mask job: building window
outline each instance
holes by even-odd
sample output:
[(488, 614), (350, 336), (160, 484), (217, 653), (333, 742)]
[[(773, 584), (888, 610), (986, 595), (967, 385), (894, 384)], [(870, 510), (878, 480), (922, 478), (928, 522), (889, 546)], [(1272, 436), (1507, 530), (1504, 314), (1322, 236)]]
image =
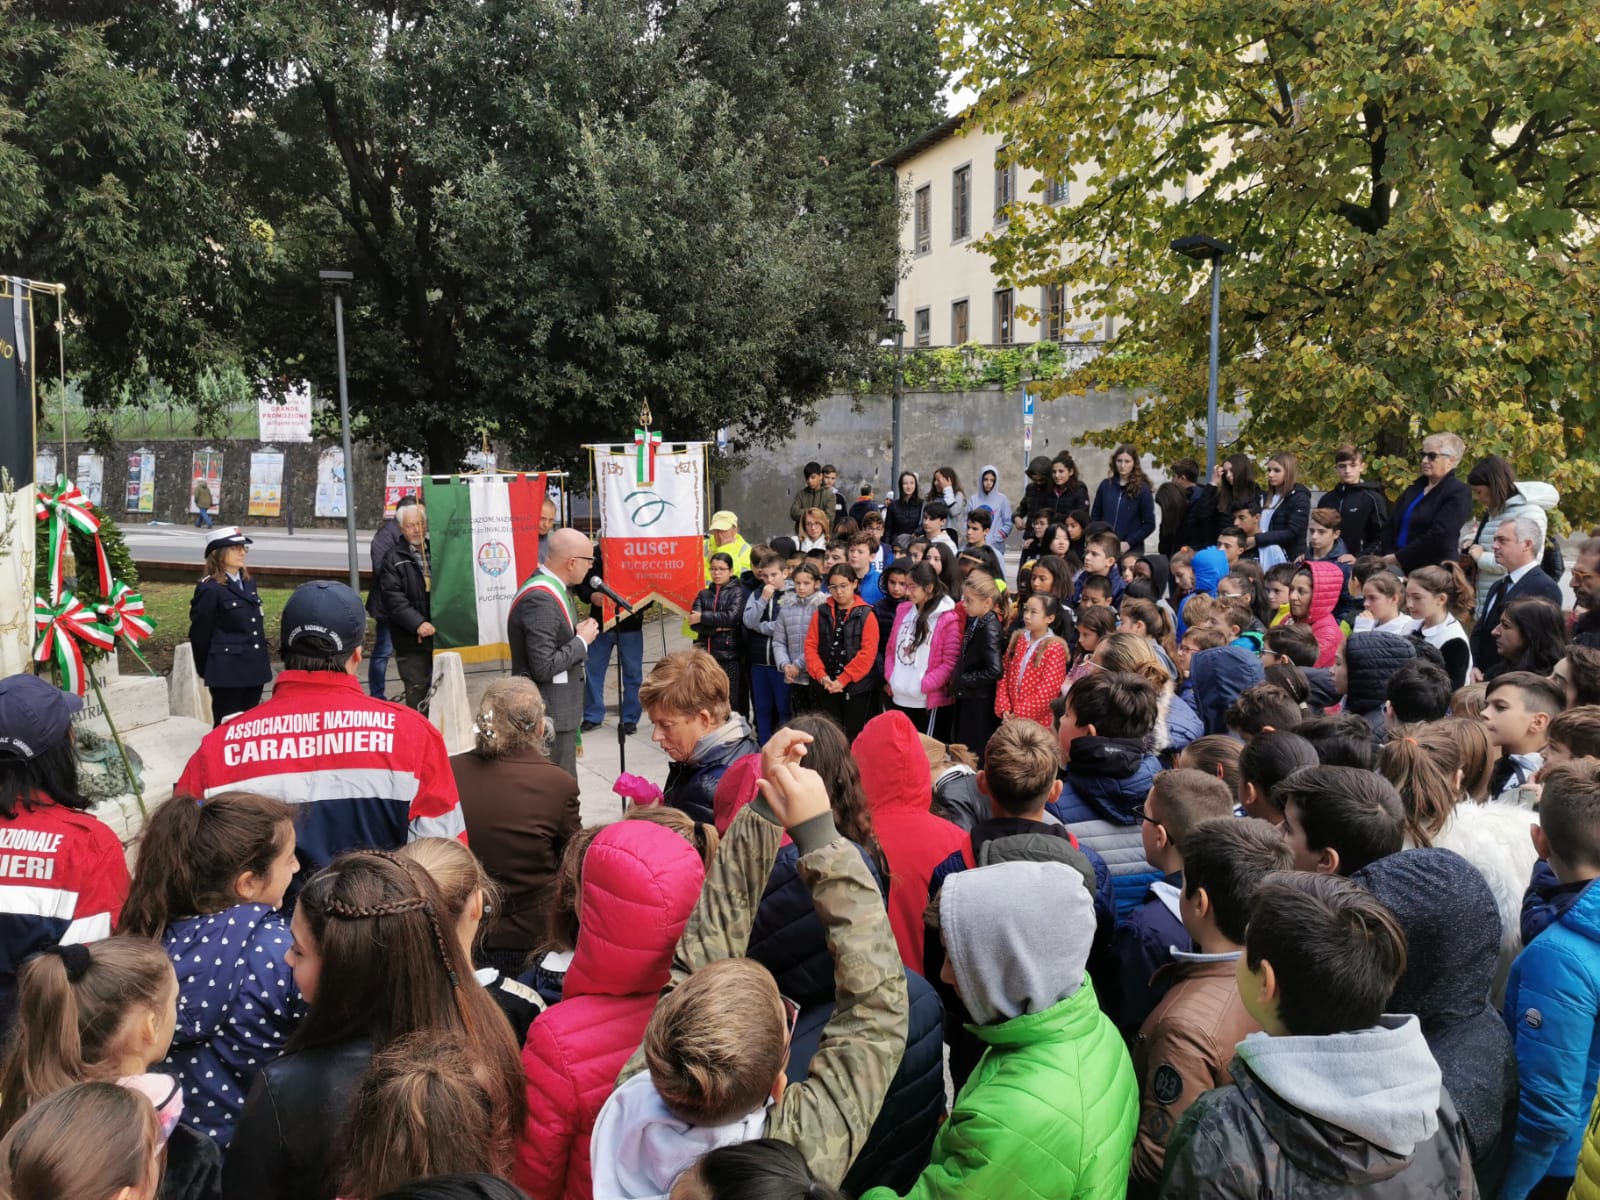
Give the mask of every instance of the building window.
[(1002, 165), (997, 161), (995, 172), (995, 195), (994, 214), (996, 225), (1006, 221), (1005, 209), (1016, 200), (1017, 176), (1017, 168), (1014, 164)]
[(951, 344), (955, 346), (965, 345), (970, 339), (969, 324), (969, 302), (964, 299), (952, 303), (951, 320)]
[(1045, 197), (1048, 204), (1054, 205), (1067, 203), (1069, 199), (1069, 182), (1064, 178), (1051, 178), (1046, 182)]
[(1043, 340), (1055, 342), (1063, 341), (1065, 309), (1064, 284), (1046, 285), (1042, 290), (1041, 311)]
[(931, 185), (926, 185), (916, 191), (914, 209), (915, 253), (920, 255), (931, 252)]
[(914, 344), (918, 347), (928, 347), (931, 343), (931, 311), (928, 307), (915, 310), (914, 317)]
[(971, 168), (969, 164), (958, 169), (953, 173), (952, 210), (952, 241), (969, 237), (971, 233)]
[(994, 319), (995, 343), (1002, 345), (1012, 345), (1015, 339), (1013, 293), (1012, 289), (1002, 289), (994, 292)]

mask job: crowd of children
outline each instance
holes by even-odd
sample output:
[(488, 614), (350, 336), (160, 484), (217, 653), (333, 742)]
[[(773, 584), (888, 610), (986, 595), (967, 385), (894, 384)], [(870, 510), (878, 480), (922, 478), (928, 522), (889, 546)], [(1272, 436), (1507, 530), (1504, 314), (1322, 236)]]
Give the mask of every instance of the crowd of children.
[[(744, 576), (719, 552), (689, 621), (701, 649), (665, 660), (643, 690), (654, 701), (687, 657), (723, 712), (752, 712), (761, 747), (706, 782), (692, 816), (673, 799), (569, 836), (541, 914), (549, 936), (517, 970), (483, 953), (480, 932), (502, 892), (463, 839), (420, 836), (400, 848), (346, 851), (302, 876), (297, 806), (243, 787), (178, 797), (155, 809), (109, 912), (13, 930), (4, 979), (12, 1028), (0, 1067), (0, 1196), (23, 1200), (537, 1198), (700, 1200), (1009, 1200), (1014, 1197), (1549, 1197), (1591, 1194), (1600, 1168), (1600, 818), (1600, 538), (1579, 547), (1571, 618), (1512, 593), (1542, 567), (1517, 520), (1461, 537), (1503, 559), (1499, 580), (1478, 597), (1463, 558), (1401, 567), (1392, 555), (1395, 514), (1345, 451), (1336, 488), (1314, 502), (1291, 455), (1228, 461), (1210, 486), (1182, 461), (1159, 499), (1163, 553), (1143, 553), (1155, 519), (1136, 451), (1118, 446), (1091, 505), (1070, 454), (1035, 461), (1014, 509), (991, 466), (969, 494), (949, 467), (903, 478), (882, 510), (866, 495), (847, 508), (823, 464), (808, 463), (789, 533), (752, 548)], [(89, 828), (70, 757), (30, 749), (24, 735), (71, 742), (49, 701), (0, 680), (0, 807), (16, 854)], [(1014, 578), (1000, 559), (1014, 522), (1029, 534)], [(1488, 621), (1499, 653), (1486, 671), (1474, 652)]]

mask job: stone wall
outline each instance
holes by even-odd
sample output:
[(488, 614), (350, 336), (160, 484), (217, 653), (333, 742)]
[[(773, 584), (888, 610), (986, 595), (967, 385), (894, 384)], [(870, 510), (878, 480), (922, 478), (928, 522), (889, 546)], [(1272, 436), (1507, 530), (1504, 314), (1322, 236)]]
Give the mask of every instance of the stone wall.
[[(268, 447), (258, 439), (161, 439), (140, 443), (119, 441), (110, 453), (104, 454), (103, 495), (105, 508), (119, 524), (190, 521), (188, 502), (193, 452), (206, 448), (223, 452), (221, 507), (212, 514), (218, 524), (283, 525), (286, 517), (249, 517), (248, 510), (251, 453)], [(295, 528), (343, 528), (345, 519), (314, 517), (318, 456), (330, 443), (317, 441), (296, 444), (274, 443), (273, 448), (285, 453), (283, 511), (291, 510)], [(358, 527), (374, 529), (382, 520), (386, 457), (360, 443), (354, 447)], [(154, 451), (156, 459), (154, 512), (128, 512), (125, 504), (129, 454), (140, 449)], [(86, 442), (69, 441), (62, 473), (73, 478), (79, 454), (93, 450)], [(60, 442), (40, 446), (53, 450), (59, 459)]]
[[(800, 470), (809, 458), (840, 467), (839, 489), (852, 503), (862, 482), (869, 481), (880, 498), (893, 494), (891, 398), (832, 395), (819, 404), (815, 421), (775, 448), (753, 450), (747, 464), (722, 485), (722, 504), (740, 515), (742, 532), (752, 542), (791, 531), (787, 513), (794, 493), (805, 485)], [(1001, 489), (1015, 505), (1026, 483), (1021, 389), (990, 388), (964, 393), (907, 393), (902, 400), (902, 469), (918, 473), (925, 494), (933, 471), (942, 465), (953, 468), (969, 496), (978, 486), (981, 467), (991, 464), (998, 468)], [(1032, 457), (1070, 450), (1091, 490), (1105, 473), (1109, 451), (1084, 445), (1085, 432), (1127, 421), (1135, 409), (1133, 392), (1117, 389), (1037, 403)], [(1150, 461), (1144, 463), (1155, 479)]]

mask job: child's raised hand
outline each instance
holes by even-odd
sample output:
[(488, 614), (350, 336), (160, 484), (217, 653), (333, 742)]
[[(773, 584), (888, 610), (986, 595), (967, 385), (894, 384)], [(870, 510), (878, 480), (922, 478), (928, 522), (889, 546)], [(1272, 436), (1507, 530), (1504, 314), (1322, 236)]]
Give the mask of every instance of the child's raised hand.
[(775, 732), (762, 749), (760, 766), (762, 777), (770, 777), (779, 765), (785, 764), (797, 766), (801, 763), (806, 752), (806, 746), (814, 740), (810, 734), (791, 728), (783, 728)]
[(764, 771), (758, 786), (774, 816), (783, 827), (790, 830), (807, 821), (830, 811), (830, 804), (825, 785), (817, 772), (799, 765), (780, 761), (770, 772)]

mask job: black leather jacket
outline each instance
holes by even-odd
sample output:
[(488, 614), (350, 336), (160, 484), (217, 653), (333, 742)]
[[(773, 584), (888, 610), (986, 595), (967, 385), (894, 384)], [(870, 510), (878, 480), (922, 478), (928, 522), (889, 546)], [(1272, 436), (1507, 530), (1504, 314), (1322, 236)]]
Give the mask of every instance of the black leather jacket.
[(252, 1084), (224, 1163), (223, 1193), (227, 1200), (335, 1200), (344, 1166), (341, 1141), (355, 1091), (370, 1062), (372, 1050), (369, 1040), (359, 1040), (289, 1054), (265, 1066)]
[(994, 612), (990, 612), (968, 624), (964, 631), (961, 651), (955, 675), (955, 695), (959, 697), (981, 695), (993, 696), (995, 685), (1003, 676), (1003, 664), (1000, 621)]

